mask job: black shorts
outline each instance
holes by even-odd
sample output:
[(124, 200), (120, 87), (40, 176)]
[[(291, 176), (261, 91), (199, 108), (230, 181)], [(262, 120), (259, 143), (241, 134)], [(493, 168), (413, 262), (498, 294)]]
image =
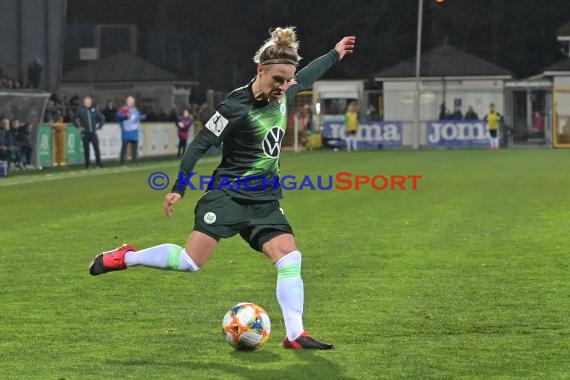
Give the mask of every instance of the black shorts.
[(357, 134), (357, 131), (353, 130), (349, 130), (348, 132), (347, 130), (347, 135), (354, 136)]
[(490, 129), (489, 131), (490, 135), (492, 138), (496, 138), (497, 136), (497, 132), (499, 132), (495, 129)]
[(234, 236), (238, 233), (253, 249), (262, 252), (262, 246), (274, 237), (285, 233), (292, 234), (294, 233), (277, 200), (259, 201), (234, 198), (222, 190), (212, 190), (205, 193), (200, 199), (195, 208), (195, 221), (194, 230), (207, 234), (217, 240)]

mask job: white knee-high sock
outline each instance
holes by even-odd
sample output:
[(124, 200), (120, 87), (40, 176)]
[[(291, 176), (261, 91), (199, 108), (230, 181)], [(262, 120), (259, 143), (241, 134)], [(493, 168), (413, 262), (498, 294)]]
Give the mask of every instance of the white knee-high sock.
[(304, 330), (302, 321), (304, 298), (304, 291), (303, 282), (301, 276), (301, 252), (297, 251), (293, 251), (282, 258), (275, 264), (278, 270), (278, 274), (276, 292), (278, 301), (282, 310), (286, 331), (287, 338), (292, 341), (299, 337)]
[(127, 252), (125, 256), (125, 261), (128, 267), (141, 265), (143, 266), (164, 269), (169, 269), (186, 272), (190, 271), (197, 272), (199, 268), (183, 248), (174, 244), (164, 244), (133, 252)]

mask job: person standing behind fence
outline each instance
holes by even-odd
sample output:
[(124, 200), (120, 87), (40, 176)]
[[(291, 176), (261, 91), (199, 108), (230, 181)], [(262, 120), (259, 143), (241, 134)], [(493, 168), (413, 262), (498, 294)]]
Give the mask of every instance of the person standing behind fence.
[(545, 123), (545, 119), (539, 111), (536, 111), (534, 115), (533, 132), (537, 133), (540, 136), (544, 137)]
[(492, 102), (490, 105), (490, 110), (484, 117), (484, 121), (486, 122), (490, 137), (490, 149), (495, 150), (499, 149), (499, 141), (498, 132), (500, 125), (503, 120), (503, 116), (499, 113), (495, 111), (495, 106)]
[(7, 119), (2, 119), (0, 127), (0, 160), (4, 161), (4, 160), (8, 162), (8, 165), (10, 165), (12, 157), (10, 147), (12, 142), (10, 130), (10, 121)]
[(454, 120), (458, 121), (463, 120), (463, 115), (460, 107), (455, 107), (455, 109), (452, 115), (452, 120)]
[(34, 143), (33, 138), (33, 123), (27, 123), (20, 127), (19, 126), (18, 135), (18, 139), (20, 146), (20, 150), (23, 161), (24, 167), (27, 169), (33, 169), (34, 167), (32, 164), (32, 156)]
[(114, 106), (112, 101), (110, 100), (112, 99), (107, 99), (105, 108), (104, 108), (102, 112), (105, 118), (106, 122), (111, 122), (115, 121), (115, 117), (117, 110)]
[(345, 129), (346, 137), (347, 151), (357, 150), (357, 143), (356, 138), (358, 131), (359, 126), (358, 123), (358, 105), (356, 101), (353, 101), (349, 103), (345, 117)]
[(121, 122), (122, 140), (120, 159), (121, 164), (125, 163), (127, 151), (127, 147), (130, 143), (131, 149), (131, 154), (133, 163), (137, 163), (138, 138), (140, 126), (140, 122), (144, 120), (144, 116), (135, 105), (135, 100), (133, 96), (128, 96), (125, 101), (125, 105), (116, 113), (116, 120)]
[(96, 131), (102, 128), (105, 122), (105, 119), (103, 115), (93, 104), (91, 96), (86, 96), (83, 100), (83, 105), (79, 109), (73, 119), (74, 124), (80, 129), (83, 144), (85, 165), (86, 170), (90, 168), (90, 144), (93, 144), (97, 167), (102, 168), (101, 158), (98, 137)]
[(184, 153), (186, 148), (187, 142), (189, 135), (189, 131), (192, 126), (194, 121), (193, 117), (188, 109), (184, 109), (183, 114), (177, 121), (176, 123), (178, 134), (178, 138), (179, 140), (177, 156), (179, 159)]
[(28, 81), (28, 86), (26, 87), (31, 87), (36, 89), (40, 88), (42, 73), (43, 68), (40, 59), (36, 56), (33, 61), (29, 64), (27, 69)]
[(474, 110), (472, 106), (469, 106), (468, 110), (465, 115), (464, 120), (479, 120), (479, 118), (477, 114)]
[(14, 119), (9, 125), (9, 150), (11, 153), (11, 159), (12, 167), (17, 168), (23, 170), (24, 168), (22, 157), (22, 150), (20, 133), (20, 123), (18, 119)]

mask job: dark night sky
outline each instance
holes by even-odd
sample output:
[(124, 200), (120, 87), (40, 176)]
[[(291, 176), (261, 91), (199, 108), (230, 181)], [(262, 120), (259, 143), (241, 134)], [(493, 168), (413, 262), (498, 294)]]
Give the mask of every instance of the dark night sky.
[[(138, 54), (186, 78), (199, 80), (205, 88), (228, 90), (248, 80), (253, 76), (255, 68), (251, 58), (271, 27), (283, 25), (296, 25), (301, 42), (301, 53), (305, 63), (332, 48), (342, 36), (352, 34), (358, 37), (357, 53), (329, 72), (326, 77), (343, 78), (369, 78), (382, 69), (415, 55), (417, 12), (417, 0), (291, 0), (287, 1), (259, 0), (68, 0), (65, 70), (78, 64), (76, 50), (81, 45), (93, 43), (93, 26), (97, 24), (116, 24), (125, 23), (137, 25)], [(445, 40), (452, 45), (493, 62), (511, 71), (515, 77), (525, 77), (539, 73), (545, 67), (563, 59), (556, 37), (556, 30), (570, 19), (570, 0), (564, 0), (448, 0), (442, 5), (436, 5), (434, 0), (425, 0), (424, 6), (423, 51), (438, 45)]]

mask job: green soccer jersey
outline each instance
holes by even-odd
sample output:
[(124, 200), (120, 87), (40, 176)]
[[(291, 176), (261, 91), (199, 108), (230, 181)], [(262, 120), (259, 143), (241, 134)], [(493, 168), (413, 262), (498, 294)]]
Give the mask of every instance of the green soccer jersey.
[[(188, 147), (180, 167), (180, 175), (187, 179), (199, 158), (213, 145), (218, 146), (223, 143), (223, 150), (221, 162), (212, 175), (213, 178), (209, 185), (209, 189), (221, 189), (233, 197), (260, 200), (272, 200), (281, 198), (281, 189), (279, 185), (279, 158), (281, 151), (281, 145), (287, 125), (287, 105), (295, 96), (297, 92), (308, 88), (329, 69), (339, 61), (339, 56), (335, 49), (308, 64), (296, 74), (295, 81), (280, 99), (271, 101), (262, 101), (255, 99), (252, 89), (252, 82), (231, 92), (217, 107), (216, 112)], [(175, 183), (172, 191), (183, 195), (187, 183), (179, 178)], [(195, 187), (199, 186), (196, 181), (192, 181)]]

